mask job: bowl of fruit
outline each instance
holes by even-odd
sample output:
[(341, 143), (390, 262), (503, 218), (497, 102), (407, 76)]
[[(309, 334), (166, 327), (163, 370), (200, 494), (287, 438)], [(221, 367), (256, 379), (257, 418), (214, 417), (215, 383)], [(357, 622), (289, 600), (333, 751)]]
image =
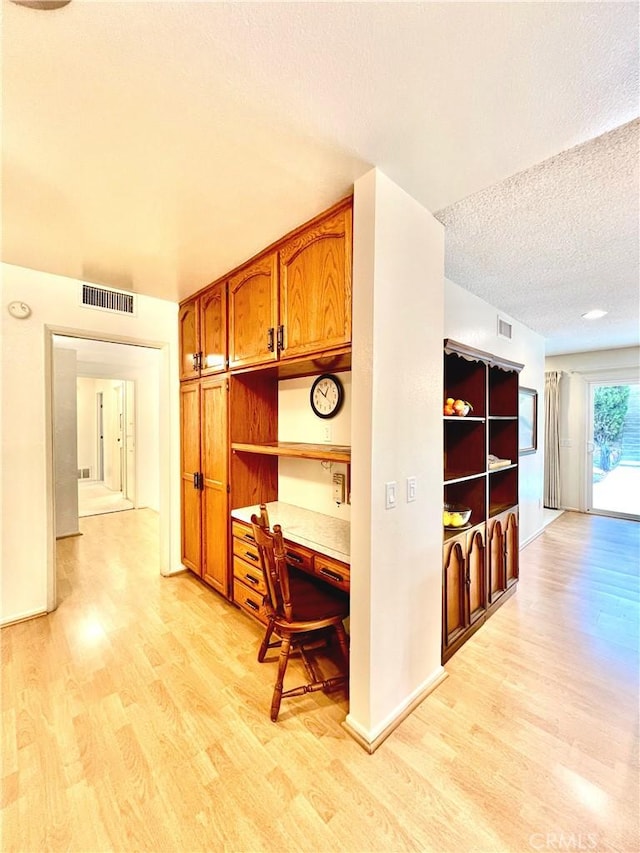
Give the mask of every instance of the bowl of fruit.
[(467, 401), (460, 399), (455, 399), (450, 397), (445, 400), (443, 411), (445, 416), (457, 416), (464, 417), (473, 411), (473, 406)]
[(443, 514), (443, 526), (447, 529), (458, 529), (469, 525), (469, 521), (472, 510), (464, 505), (452, 503), (444, 503)]

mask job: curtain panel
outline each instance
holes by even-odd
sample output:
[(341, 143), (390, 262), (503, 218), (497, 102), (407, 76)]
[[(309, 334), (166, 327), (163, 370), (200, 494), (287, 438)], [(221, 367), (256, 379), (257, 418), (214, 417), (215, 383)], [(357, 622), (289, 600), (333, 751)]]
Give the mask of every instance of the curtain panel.
[(545, 446), (544, 469), (544, 506), (555, 509), (560, 508), (560, 456), (559, 433), (559, 394), (562, 371), (547, 371), (545, 375)]

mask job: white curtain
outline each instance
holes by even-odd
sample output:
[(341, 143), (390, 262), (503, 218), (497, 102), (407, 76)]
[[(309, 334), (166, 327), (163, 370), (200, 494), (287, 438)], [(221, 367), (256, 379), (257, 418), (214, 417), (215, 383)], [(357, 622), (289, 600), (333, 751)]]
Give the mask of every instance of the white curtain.
[(560, 504), (560, 464), (559, 441), (559, 394), (562, 371), (547, 371), (545, 375), (545, 447), (544, 470), (544, 503), (546, 507), (557, 509)]

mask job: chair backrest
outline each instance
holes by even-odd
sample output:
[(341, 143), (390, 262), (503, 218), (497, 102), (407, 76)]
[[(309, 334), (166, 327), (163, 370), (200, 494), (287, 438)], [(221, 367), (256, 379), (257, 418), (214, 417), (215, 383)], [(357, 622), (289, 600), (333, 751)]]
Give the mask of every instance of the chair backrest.
[(287, 565), (281, 526), (276, 524), (272, 532), (264, 524), (264, 518), (253, 514), (251, 518), (253, 531), (268, 592), (266, 604), (270, 616), (276, 616), (290, 622), (293, 617), (293, 611), (290, 592), (289, 574)]

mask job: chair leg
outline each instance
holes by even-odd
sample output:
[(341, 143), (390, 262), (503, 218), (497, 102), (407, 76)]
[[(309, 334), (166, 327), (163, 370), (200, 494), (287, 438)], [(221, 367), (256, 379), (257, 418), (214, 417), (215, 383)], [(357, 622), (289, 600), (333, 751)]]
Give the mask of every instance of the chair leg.
[(291, 636), (286, 636), (282, 638), (277, 677), (272, 700), (271, 709), (271, 720), (275, 722), (277, 719), (282, 698), (284, 678), (288, 662), (291, 643)]
[(349, 657), (348, 638), (344, 626), (341, 622), (335, 625), (335, 630), (338, 641), (343, 657), (347, 672), (349, 671)]
[(258, 662), (263, 662), (267, 651), (269, 647), (269, 643), (274, 630), (274, 621), (270, 620), (263, 640), (258, 653)]

